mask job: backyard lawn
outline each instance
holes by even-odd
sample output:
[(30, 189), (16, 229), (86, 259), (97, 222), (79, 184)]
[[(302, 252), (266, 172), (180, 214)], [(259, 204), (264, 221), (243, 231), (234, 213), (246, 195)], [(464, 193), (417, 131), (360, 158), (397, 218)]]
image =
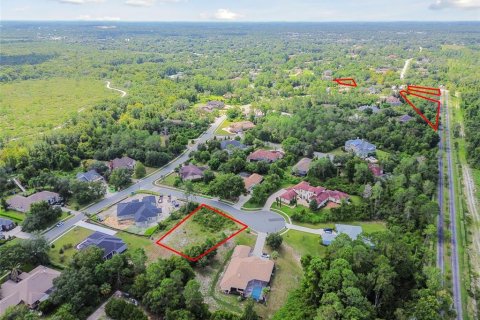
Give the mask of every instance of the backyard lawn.
[(138, 236), (124, 232), (118, 232), (115, 236), (122, 239), (127, 245), (127, 252), (137, 249), (144, 249), (147, 256), (149, 262), (153, 262), (157, 260), (159, 257), (166, 258), (170, 257), (172, 254), (171, 252), (161, 247), (155, 243), (156, 239), (151, 241), (149, 238), (145, 237)]
[[(66, 233), (61, 237), (54, 242), (55, 247), (51, 249), (50, 254), (49, 254), (52, 261), (58, 264), (67, 265), (73, 256), (77, 251), (76, 246), (86, 238), (94, 232), (88, 229), (76, 226), (72, 229)], [(63, 254), (60, 254), (60, 250), (63, 250)]]
[(0, 217), (4, 218), (9, 219), (17, 223), (21, 223), (26, 217), (27, 216), (23, 213), (15, 211), (9, 210), (6, 211), (2, 209), (0, 209)]
[(295, 230), (290, 230), (283, 235), (284, 242), (294, 249), (294, 251), (298, 253), (302, 256), (308, 254), (315, 256), (323, 256), (326, 251), (326, 247), (320, 244), (320, 236)]

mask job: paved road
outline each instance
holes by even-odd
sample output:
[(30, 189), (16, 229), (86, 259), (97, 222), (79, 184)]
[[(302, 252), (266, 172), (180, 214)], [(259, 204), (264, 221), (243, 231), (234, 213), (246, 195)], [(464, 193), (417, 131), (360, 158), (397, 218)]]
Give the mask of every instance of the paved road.
[(139, 181), (135, 184), (126, 189), (108, 196), (99, 202), (85, 209), (85, 213), (92, 214), (98, 213), (100, 211), (104, 208), (112, 205), (118, 202), (132, 193), (141, 189), (152, 189), (154, 182), (164, 176), (170, 173), (178, 166), (188, 160), (190, 151), (196, 150), (199, 143), (204, 143), (208, 140), (213, 138), (216, 129), (227, 116), (223, 116), (218, 118), (202, 136), (196, 140), (194, 144), (189, 146), (185, 152), (170, 163), (151, 175)]
[(64, 224), (58, 227), (54, 227), (42, 235), (46, 237), (49, 242), (52, 242), (70, 229), (75, 226), (76, 223), (86, 218), (86, 216), (81, 212), (76, 211), (67, 209), (68, 208), (62, 208), (63, 211), (67, 211), (72, 213), (74, 216), (64, 221)]
[(400, 75), (400, 79), (404, 79), (405, 77), (406, 71), (407, 73), (408, 67), (409, 65), (412, 60), (412, 58), (406, 60), (403, 68)]
[[(438, 134), (439, 132), (440, 140), (438, 146), (439, 150), (438, 155), (439, 177), (438, 184), (438, 194), (439, 214), (437, 222), (437, 266), (441, 271), (442, 275), (445, 269), (444, 266), (444, 169), (443, 158), (444, 154), (443, 145), (443, 126), (439, 124)], [(445, 110), (444, 105), (442, 105), (442, 110)]]
[(454, 304), (457, 314), (457, 319), (462, 320), (463, 318), (463, 313), (461, 295), (461, 281), (458, 257), (458, 247), (457, 238), (456, 219), (455, 194), (454, 189), (455, 187), (453, 177), (453, 170), (451, 148), (450, 125), (448, 111), (448, 97), (449, 93), (448, 90), (444, 90), (445, 106), (446, 111), (445, 114), (446, 125), (445, 129), (446, 137), (446, 144), (445, 149), (447, 157), (448, 167), (449, 210), (450, 216), (451, 247), (452, 251), (451, 259), (452, 269), (453, 295)]
[[(269, 211), (264, 210), (254, 211), (242, 211), (227, 203), (219, 201), (216, 199), (211, 199), (196, 195), (191, 197), (193, 201), (206, 204), (219, 209), (227, 213), (236, 219), (246, 224), (254, 231), (268, 233), (277, 232), (283, 229), (286, 224), (285, 219), (279, 214)], [(165, 195), (171, 195), (178, 198), (184, 198), (184, 191), (156, 186), (152, 186), (151, 190), (158, 192)]]

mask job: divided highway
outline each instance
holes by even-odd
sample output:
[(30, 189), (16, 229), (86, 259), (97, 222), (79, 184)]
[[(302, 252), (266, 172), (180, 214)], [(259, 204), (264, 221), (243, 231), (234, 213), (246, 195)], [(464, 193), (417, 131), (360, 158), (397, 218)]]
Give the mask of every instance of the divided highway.
[[(453, 170), (451, 150), (450, 124), (448, 106), (448, 102), (449, 94), (448, 90), (442, 90), (444, 100), (445, 128), (445, 152), (447, 157), (448, 191), (449, 197), (448, 206), (450, 218), (451, 246), (451, 259), (452, 277), (453, 297), (455, 309), (457, 313), (457, 320), (463, 320), (463, 314), (461, 294), (461, 280), (458, 253), (457, 233), (456, 222), (456, 216), (457, 214), (456, 209), (455, 188), (453, 176)], [(441, 173), (443, 177), (443, 165)]]

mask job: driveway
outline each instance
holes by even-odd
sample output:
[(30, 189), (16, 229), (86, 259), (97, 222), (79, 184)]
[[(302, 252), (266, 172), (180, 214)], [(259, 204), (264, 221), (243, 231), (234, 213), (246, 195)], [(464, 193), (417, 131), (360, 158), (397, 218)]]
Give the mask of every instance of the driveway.
[(111, 235), (115, 235), (117, 232), (117, 231), (107, 228), (103, 227), (93, 224), (89, 223), (85, 221), (79, 221), (75, 223), (75, 225), (81, 227), (91, 230), (101, 232), (105, 234)]
[(257, 236), (257, 237), (254, 249), (252, 254), (255, 256), (261, 257), (266, 240), (267, 234), (262, 232), (259, 232)]

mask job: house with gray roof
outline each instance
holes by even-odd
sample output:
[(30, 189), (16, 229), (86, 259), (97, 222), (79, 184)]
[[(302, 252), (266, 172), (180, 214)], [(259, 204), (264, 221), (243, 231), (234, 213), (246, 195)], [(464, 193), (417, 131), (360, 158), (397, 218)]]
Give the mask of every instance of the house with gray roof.
[(414, 118), (410, 116), (411, 115), (406, 114), (402, 116), (401, 116), (398, 118), (399, 122), (404, 123), (408, 122)]
[(136, 199), (130, 202), (120, 203), (117, 206), (117, 220), (119, 221), (133, 220), (138, 227), (147, 227), (151, 224), (157, 222), (160, 214), (162, 213), (162, 209), (156, 206), (156, 199), (153, 195), (151, 196), (145, 196), (142, 200)]
[(127, 250), (127, 246), (123, 240), (119, 238), (114, 236), (108, 235), (104, 233), (96, 231), (75, 247), (79, 250), (83, 250), (91, 246), (96, 246), (102, 249), (104, 253), (103, 257), (105, 260), (109, 259), (113, 257), (113, 255), (122, 253)]
[[(335, 227), (336, 231), (329, 229), (325, 229), (323, 234), (321, 235), (322, 237), (322, 244), (327, 246), (331, 244), (336, 238), (338, 236), (341, 234), (345, 234), (349, 236), (351, 240), (356, 240), (363, 231), (362, 227), (360, 226), (349, 225), (341, 224), (335, 224)], [(367, 241), (369, 240), (365, 240), (363, 241)]]
[(376, 153), (376, 146), (372, 144), (365, 140), (357, 138), (353, 140), (349, 140), (345, 142), (345, 150), (348, 152), (352, 152), (357, 156), (363, 158), (365, 158)]
[(135, 168), (136, 161), (129, 157), (125, 156), (121, 158), (116, 158), (112, 160), (109, 162), (109, 166), (110, 170), (118, 169), (122, 168), (132, 170)]
[(312, 161), (312, 159), (308, 158), (303, 158), (295, 164), (292, 169), (292, 173), (299, 176), (306, 176), (310, 168)]
[(14, 210), (21, 212), (26, 212), (30, 211), (30, 208), (33, 203), (44, 201), (52, 205), (61, 203), (63, 199), (61, 197), (58, 193), (53, 192), (49, 191), (42, 191), (33, 194), (27, 197), (20, 195), (15, 195), (6, 201), (9, 207)]
[(365, 105), (361, 106), (357, 109), (361, 111), (370, 110), (374, 113), (376, 113), (380, 112), (380, 110), (377, 106), (369, 105)]
[(12, 230), (16, 226), (14, 222), (11, 220), (3, 218), (0, 217), (0, 231), (7, 231)]
[(180, 168), (179, 174), (180, 176), (183, 181), (190, 180), (192, 181), (201, 180), (204, 176), (203, 170), (197, 166), (192, 164), (188, 164)]
[(86, 172), (77, 173), (76, 178), (78, 181), (87, 182), (93, 182), (102, 181), (103, 179), (103, 177), (95, 170), (93, 169)]
[(239, 141), (237, 140), (223, 140), (220, 142), (220, 146), (222, 150), (226, 150), (227, 152), (231, 153), (233, 149), (238, 149), (243, 150), (247, 148), (247, 146), (246, 146)]

